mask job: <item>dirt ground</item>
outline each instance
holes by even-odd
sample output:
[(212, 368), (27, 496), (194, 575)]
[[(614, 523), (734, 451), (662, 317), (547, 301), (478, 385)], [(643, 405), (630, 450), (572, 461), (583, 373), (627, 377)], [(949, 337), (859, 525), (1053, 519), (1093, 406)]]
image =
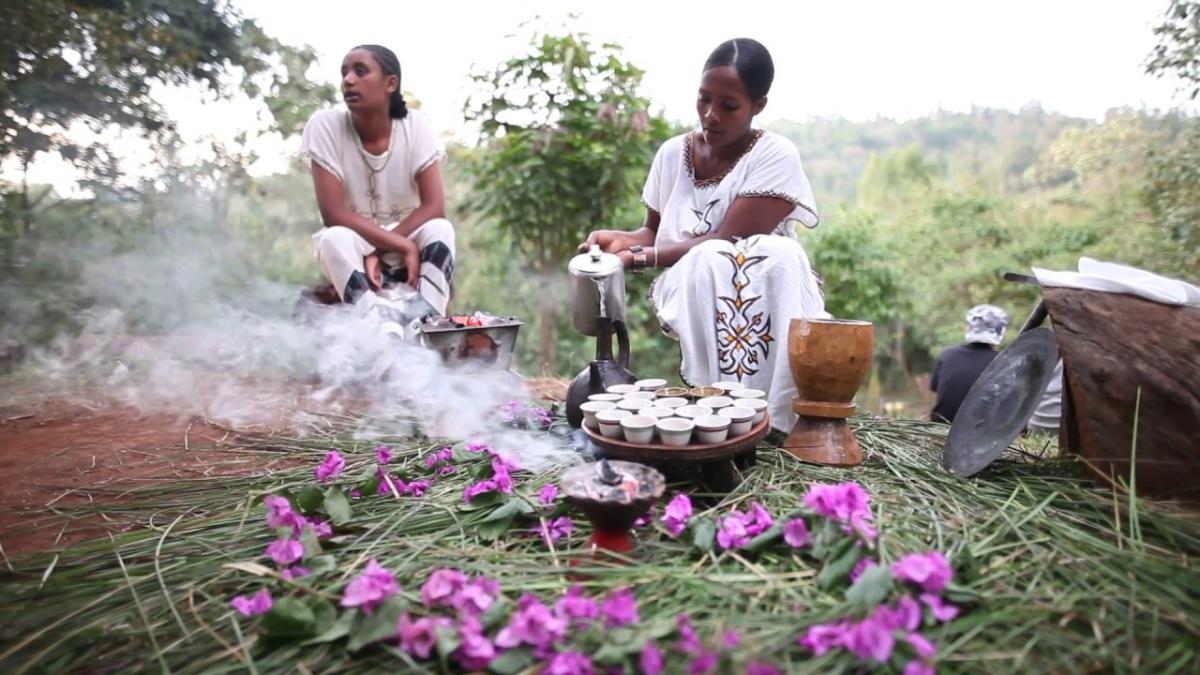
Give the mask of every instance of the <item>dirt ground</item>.
[[(54, 509), (73, 505), (120, 503), (128, 490), (154, 482), (226, 475), (252, 475), (290, 467), (288, 458), (238, 452), (236, 441), (274, 427), (292, 411), (284, 407), (289, 397), (279, 396), (280, 405), (269, 420), (241, 420), (237, 426), (227, 426), (199, 418), (163, 412), (146, 412), (127, 405), (96, 398), (40, 400), (32, 396), (29, 401), (0, 406), (0, 472), (6, 479), (0, 493), (0, 551), (6, 556), (55, 548), (136, 526), (131, 522), (95, 517), (65, 520)], [(562, 380), (528, 380), (527, 384), (535, 398), (560, 401), (566, 390)]]

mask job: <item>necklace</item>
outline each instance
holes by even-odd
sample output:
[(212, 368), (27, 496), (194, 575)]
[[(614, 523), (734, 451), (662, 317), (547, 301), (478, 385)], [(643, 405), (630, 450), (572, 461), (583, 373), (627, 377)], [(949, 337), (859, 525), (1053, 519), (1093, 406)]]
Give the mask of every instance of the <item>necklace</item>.
[(384, 161), (377, 169), (372, 163), (372, 159), (376, 159), (380, 156), (372, 155), (363, 146), (362, 139), (354, 127), (352, 119), (348, 111), (346, 118), (354, 137), (358, 151), (368, 172), (368, 185), (367, 196), (369, 200), (372, 218), (378, 220), (380, 211), (379, 204), (381, 196), (378, 187), (377, 176), (385, 170), (390, 161), (396, 135), (395, 130), (395, 120), (390, 120), (391, 126), (389, 133), (388, 146), (382, 156)]

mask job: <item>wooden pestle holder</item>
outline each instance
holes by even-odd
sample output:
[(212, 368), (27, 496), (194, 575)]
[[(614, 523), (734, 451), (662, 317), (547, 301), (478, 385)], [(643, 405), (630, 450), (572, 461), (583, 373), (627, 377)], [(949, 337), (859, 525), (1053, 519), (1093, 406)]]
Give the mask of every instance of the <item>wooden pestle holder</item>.
[(873, 324), (865, 321), (827, 319), (793, 319), (789, 325), (788, 348), (789, 367), (799, 395), (793, 401), (793, 410), (799, 417), (782, 448), (800, 459), (816, 463), (839, 466), (852, 466), (862, 463), (861, 447), (845, 419), (855, 412), (854, 397), (870, 368), (873, 355)]

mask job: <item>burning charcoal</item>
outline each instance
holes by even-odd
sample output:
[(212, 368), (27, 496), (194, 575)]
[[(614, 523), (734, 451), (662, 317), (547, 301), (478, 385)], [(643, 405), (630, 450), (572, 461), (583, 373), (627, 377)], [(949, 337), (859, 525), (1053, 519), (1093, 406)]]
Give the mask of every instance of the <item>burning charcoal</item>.
[(611, 465), (607, 460), (600, 460), (597, 464), (597, 472), (599, 481), (606, 485), (615, 486), (621, 484), (623, 480), (623, 475), (614, 470)]

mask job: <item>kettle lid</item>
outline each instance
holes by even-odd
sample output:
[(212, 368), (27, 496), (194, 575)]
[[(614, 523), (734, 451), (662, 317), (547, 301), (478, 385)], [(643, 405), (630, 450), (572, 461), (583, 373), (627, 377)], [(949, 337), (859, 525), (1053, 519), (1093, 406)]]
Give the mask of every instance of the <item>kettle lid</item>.
[(623, 270), (623, 264), (616, 254), (601, 252), (599, 245), (593, 244), (588, 252), (577, 255), (569, 261), (569, 271), (574, 274), (592, 277), (606, 277)]

